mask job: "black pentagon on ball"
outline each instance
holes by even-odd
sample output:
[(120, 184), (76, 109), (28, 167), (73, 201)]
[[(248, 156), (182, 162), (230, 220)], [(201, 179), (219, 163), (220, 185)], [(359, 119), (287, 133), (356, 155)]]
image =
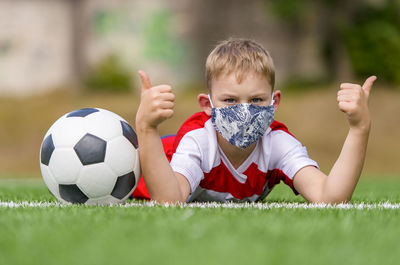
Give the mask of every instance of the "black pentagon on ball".
[(52, 138), (52, 136), (50, 133), (44, 140), (42, 144), (41, 151), (41, 163), (48, 166), (52, 154), (55, 148)]
[(60, 196), (61, 198), (68, 202), (81, 204), (85, 203), (88, 199), (88, 197), (81, 191), (77, 185), (73, 184), (60, 184), (59, 186), (59, 190)]
[(136, 182), (135, 175), (134, 171), (129, 173), (122, 176), (118, 177), (117, 181), (111, 194), (113, 196), (119, 199), (121, 199), (125, 197), (132, 189), (135, 186)]
[(85, 117), (91, 114), (99, 111), (98, 109), (92, 108), (84, 108), (72, 112), (67, 115), (67, 119), (69, 117)]
[(88, 133), (83, 136), (80, 140), (74, 147), (74, 149), (80, 160), (83, 165), (87, 165), (104, 162), (106, 151), (106, 145), (107, 145), (106, 141), (94, 135)]
[(137, 136), (135, 132), (129, 124), (123, 121), (121, 121), (122, 131), (123, 129), (123, 134), (132, 144), (135, 148), (136, 150), (138, 147), (138, 143)]

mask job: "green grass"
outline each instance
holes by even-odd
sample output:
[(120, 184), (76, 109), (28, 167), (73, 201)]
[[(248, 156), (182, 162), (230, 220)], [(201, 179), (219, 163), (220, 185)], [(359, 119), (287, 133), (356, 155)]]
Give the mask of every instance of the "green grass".
[[(289, 209), (285, 208), (262, 210), (252, 208), (232, 209), (221, 208), (211, 209), (167, 207), (95, 207), (79, 206), (53, 207), (43, 208), (8, 208), (0, 207), (0, 264), (175, 264), (397, 264), (400, 257), (399, 247), (400, 239), (400, 210), (391, 210)], [(55, 201), (41, 181), (35, 180), (0, 180), (0, 201)], [(355, 202), (366, 202), (370, 203), (388, 201), (395, 203), (400, 203), (400, 180), (367, 179), (360, 182), (353, 197)], [(284, 185), (279, 185), (268, 198), (269, 202), (275, 201), (304, 202), (301, 197), (292, 195), (291, 191)]]

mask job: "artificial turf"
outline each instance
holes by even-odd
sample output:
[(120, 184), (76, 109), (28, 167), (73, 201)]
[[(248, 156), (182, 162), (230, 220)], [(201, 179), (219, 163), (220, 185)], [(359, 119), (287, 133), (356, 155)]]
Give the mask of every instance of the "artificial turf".
[[(400, 259), (400, 209), (296, 209), (284, 208), (263, 210), (252, 208), (199, 208), (154, 206), (156, 207), (93, 207), (74, 205), (75, 206), (20, 207), (16, 208), (0, 207), (0, 264), (180, 264), (397, 264)], [(0, 180), (0, 202), (20, 202), (24, 201), (37, 202), (54, 202), (55, 200), (40, 180)], [(400, 203), (400, 180), (369, 179), (360, 181), (353, 197), (353, 203), (370, 203), (383, 202)], [(282, 184), (273, 191), (266, 202), (304, 202), (300, 196), (294, 196), (290, 190)]]

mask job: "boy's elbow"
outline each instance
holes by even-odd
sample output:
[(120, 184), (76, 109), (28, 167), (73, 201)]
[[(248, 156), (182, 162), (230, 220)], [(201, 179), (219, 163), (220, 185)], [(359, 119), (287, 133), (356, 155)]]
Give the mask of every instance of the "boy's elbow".
[(312, 198), (309, 200), (308, 200), (310, 203), (319, 204), (335, 205), (338, 204), (349, 203), (351, 199), (351, 196), (345, 196), (337, 194), (321, 194), (321, 195), (314, 198)]
[(152, 200), (159, 204), (171, 204), (173, 205), (186, 203), (186, 199), (176, 194), (170, 194), (168, 195), (163, 195), (155, 196), (151, 196)]
[(180, 199), (172, 198), (161, 198), (159, 199), (154, 199), (154, 200), (157, 204), (168, 205), (176, 205), (185, 203), (186, 202)]

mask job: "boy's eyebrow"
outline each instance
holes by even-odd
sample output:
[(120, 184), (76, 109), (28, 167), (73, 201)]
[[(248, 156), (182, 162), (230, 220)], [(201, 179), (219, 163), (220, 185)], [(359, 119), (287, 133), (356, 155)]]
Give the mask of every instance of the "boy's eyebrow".
[(269, 92), (265, 92), (257, 91), (253, 93), (249, 93), (249, 97), (268, 97), (269, 94), (270, 96), (270, 93)]
[[(248, 96), (251, 97), (268, 97), (269, 93), (267, 92), (256, 92), (254, 93), (249, 93)], [(227, 91), (222, 93), (221, 92), (220, 97), (236, 97), (237, 95), (236, 93), (229, 91)]]
[(231, 92), (224, 92), (219, 95), (222, 97), (233, 97), (237, 96), (235, 93)]
[(267, 97), (268, 95), (268, 93), (261, 92), (263, 93), (259, 92), (260, 93), (255, 92), (257, 93), (250, 93), (249, 96), (252, 97)]

